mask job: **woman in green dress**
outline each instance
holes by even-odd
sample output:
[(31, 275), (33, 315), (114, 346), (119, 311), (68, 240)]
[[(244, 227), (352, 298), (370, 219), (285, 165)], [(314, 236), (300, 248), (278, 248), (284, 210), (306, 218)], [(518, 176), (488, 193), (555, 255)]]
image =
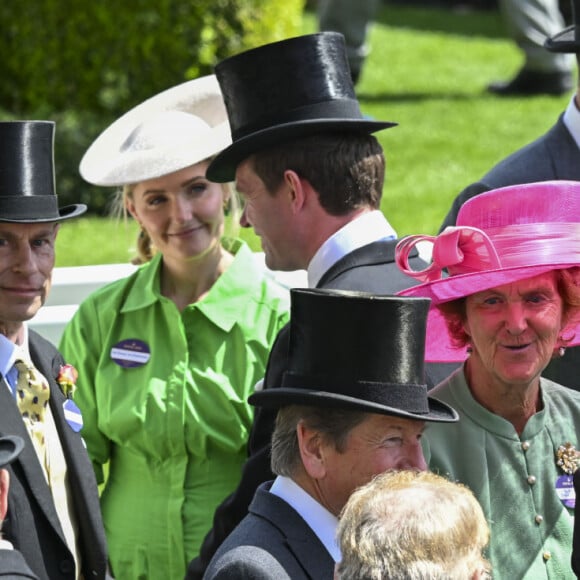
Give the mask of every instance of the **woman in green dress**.
[[(288, 318), (288, 292), (269, 279), (244, 241), (223, 237), (224, 215), (234, 200), (230, 187), (209, 182), (204, 175), (211, 158), (230, 142), (226, 112), (214, 75), (175, 86), (132, 109), (105, 130), (89, 148), (80, 164), (81, 175), (93, 185), (122, 186), (121, 205), (140, 223), (139, 254), (142, 265), (130, 276), (102, 288), (84, 301), (65, 331), (59, 348), (79, 372), (75, 399), (84, 415), (83, 435), (99, 481), (104, 483), (101, 501), (113, 574), (119, 579), (181, 579), (210, 526), (215, 508), (237, 485), (253, 415), (246, 399), (263, 375), (271, 344)], [(102, 468), (108, 463), (107, 481)]]

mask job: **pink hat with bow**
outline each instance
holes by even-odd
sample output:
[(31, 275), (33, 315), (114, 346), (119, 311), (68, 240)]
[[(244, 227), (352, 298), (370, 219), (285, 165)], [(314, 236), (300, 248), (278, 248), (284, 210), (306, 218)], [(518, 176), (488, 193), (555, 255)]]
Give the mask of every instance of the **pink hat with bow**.
[[(548, 181), (506, 187), (490, 191), (471, 198), (460, 209), (456, 226), (447, 228), (437, 236), (417, 235), (404, 238), (397, 245), (396, 260), (400, 270), (423, 283), (400, 292), (399, 295), (427, 297), (432, 300), (427, 327), (426, 360), (436, 362), (462, 361), (467, 357), (466, 348), (458, 348), (452, 345), (443, 315), (435, 306), (495, 287), (532, 277), (554, 270), (580, 266), (580, 181)], [(412, 249), (420, 241), (430, 241), (433, 245), (431, 265), (420, 271), (411, 270), (408, 258)], [(574, 335), (568, 345), (580, 344), (580, 324), (566, 330), (566, 336)]]

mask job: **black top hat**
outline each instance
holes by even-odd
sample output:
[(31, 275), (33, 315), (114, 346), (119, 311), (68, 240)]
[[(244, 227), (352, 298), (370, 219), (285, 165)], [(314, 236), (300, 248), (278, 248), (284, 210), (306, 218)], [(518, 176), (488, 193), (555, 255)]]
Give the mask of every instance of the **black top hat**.
[(67, 206), (59, 210), (55, 189), (53, 148), (55, 123), (48, 121), (8, 121), (0, 123), (0, 222), (26, 223), (59, 221), (75, 217), (85, 212), (87, 208), (83, 203)]
[(427, 315), (430, 303), (429, 299), (371, 295), (366, 293), (316, 289), (291, 289), (290, 337), (288, 367), (283, 376), (281, 385), (251, 394), (249, 403), (259, 406), (279, 407), (293, 404), (313, 406), (336, 407), (427, 421), (453, 422), (458, 420), (458, 415), (450, 406), (427, 396), (427, 387), (424, 380), (424, 358)]
[(346, 54), (344, 36), (335, 32), (322, 32), (289, 39), (255, 48), (224, 60), (216, 66), (215, 71), (224, 99), (231, 127), (233, 143), (216, 157), (207, 170), (207, 177), (214, 182), (232, 181), (238, 164), (253, 153), (283, 141), (323, 131), (357, 131), (368, 133), (396, 125), (395, 123), (370, 120), (363, 117), (354, 90)]
[(20, 453), (25, 445), (23, 439), (18, 436), (4, 436), (0, 438), (0, 469), (11, 463)]
[(560, 32), (545, 41), (544, 46), (549, 50), (553, 52), (566, 53), (580, 53), (580, 0), (571, 0), (572, 25)]

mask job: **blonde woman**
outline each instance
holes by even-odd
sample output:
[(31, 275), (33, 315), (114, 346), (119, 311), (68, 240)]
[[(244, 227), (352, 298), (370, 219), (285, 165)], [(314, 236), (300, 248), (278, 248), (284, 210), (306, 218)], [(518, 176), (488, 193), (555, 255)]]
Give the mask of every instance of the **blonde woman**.
[(76, 399), (84, 417), (83, 435), (99, 481), (103, 482), (103, 466), (108, 463), (109, 473), (101, 499), (113, 574), (119, 579), (183, 578), (187, 561), (195, 557), (218, 503), (237, 486), (253, 414), (246, 399), (264, 373), (269, 349), (279, 329), (287, 322), (288, 294), (267, 278), (243, 241), (223, 237), (224, 215), (234, 202), (230, 187), (208, 181), (204, 175), (212, 157), (231, 142), (226, 114), (215, 76), (207, 76), (167, 90), (125, 114), (101, 134), (86, 153), (79, 167), (84, 178), (93, 184), (123, 186), (122, 205), (140, 223), (139, 260), (144, 264), (132, 275), (96, 291), (81, 306), (64, 333), (60, 348), (79, 371)]

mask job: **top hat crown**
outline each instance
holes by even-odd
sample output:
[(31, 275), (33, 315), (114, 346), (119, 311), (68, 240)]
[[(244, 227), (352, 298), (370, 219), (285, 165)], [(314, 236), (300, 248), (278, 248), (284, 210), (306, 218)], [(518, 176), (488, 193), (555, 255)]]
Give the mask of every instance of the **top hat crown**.
[(288, 365), (281, 384), (252, 394), (249, 399), (250, 404), (278, 407), (288, 405), (331, 406), (373, 413), (393, 415), (416, 420), (452, 422), (457, 418), (455, 411), (448, 406), (427, 396), (427, 388), (424, 378), (424, 357), (426, 324), (429, 301), (425, 299), (403, 299), (399, 297), (326, 289), (291, 289), (290, 339)]
[(547, 39), (544, 43), (545, 47), (552, 52), (567, 53), (580, 53), (580, 0), (571, 0), (571, 7), (572, 25), (566, 28), (562, 31)]
[(214, 69), (222, 91), (231, 127), (233, 143), (215, 158), (208, 170), (208, 178), (216, 182), (233, 181), (237, 164), (253, 153), (283, 141), (319, 132), (347, 130), (371, 133), (397, 124), (363, 118), (355, 93), (348, 63), (343, 35), (335, 32), (322, 32), (293, 38), (261, 46), (223, 60)]
[(78, 216), (86, 211), (85, 204), (75, 204), (59, 209), (55, 189), (53, 145), (55, 124), (49, 121), (0, 121), (0, 222), (26, 223), (59, 221)]

